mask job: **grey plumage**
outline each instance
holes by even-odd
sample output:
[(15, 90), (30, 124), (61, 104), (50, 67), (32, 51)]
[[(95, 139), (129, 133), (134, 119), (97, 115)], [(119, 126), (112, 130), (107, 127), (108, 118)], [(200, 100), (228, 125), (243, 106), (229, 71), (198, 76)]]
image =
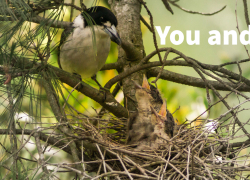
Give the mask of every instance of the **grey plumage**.
[[(77, 16), (70, 27), (64, 30), (62, 34), (61, 39), (59, 46), (58, 61), (59, 67), (66, 71), (73, 73), (78, 74), (83, 78), (88, 78), (94, 76), (104, 65), (109, 53), (111, 40), (117, 43), (117, 44), (121, 44), (121, 40), (116, 30), (117, 23), (117, 19), (111, 11), (106, 8), (100, 6), (96, 6), (89, 9), (85, 12)], [(88, 22), (85, 17), (85, 16), (91, 17)]]
[(152, 97), (150, 90), (149, 92), (149, 87), (148, 83), (146, 84), (144, 79), (143, 85), (141, 86), (135, 83), (136, 91), (135, 95), (138, 105), (137, 112), (131, 115), (128, 122), (128, 130), (127, 145), (133, 145), (138, 150), (143, 150), (144, 148), (157, 149), (162, 145), (166, 145), (170, 139), (170, 136), (165, 131), (165, 126), (166, 126), (165, 122), (167, 118), (166, 104), (164, 103), (160, 105), (160, 103), (155, 104), (156, 100)]
[(71, 26), (66, 28), (67, 29), (64, 29), (63, 33), (62, 31), (60, 42), (58, 48), (58, 57), (57, 61), (58, 59), (58, 64), (61, 69), (62, 69), (60, 61), (60, 51), (61, 47), (66, 40), (67, 38), (70, 34), (71, 33), (73, 32), (74, 28), (72, 25), (74, 24), (72, 23), (71, 22)]
[[(149, 83), (150, 87), (150, 93), (152, 97), (151, 103), (153, 106), (153, 108), (157, 111), (159, 111), (161, 106), (162, 106), (163, 102), (163, 100), (157, 88), (150, 84)], [(166, 109), (167, 113), (167, 117), (165, 122), (164, 120), (165, 126), (165, 132), (171, 137), (173, 137), (174, 133), (174, 128), (176, 125), (175, 121), (172, 115), (168, 109)]]

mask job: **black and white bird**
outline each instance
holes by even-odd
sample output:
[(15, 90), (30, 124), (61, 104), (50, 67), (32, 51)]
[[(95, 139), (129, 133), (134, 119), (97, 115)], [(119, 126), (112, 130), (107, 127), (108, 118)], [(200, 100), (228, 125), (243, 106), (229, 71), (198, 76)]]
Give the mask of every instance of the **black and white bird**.
[(108, 9), (104, 7), (100, 6), (96, 6), (86, 10), (76, 17), (70, 27), (64, 30), (61, 37), (60, 46), (59, 44), (58, 63), (60, 68), (68, 72), (80, 75), (82, 79), (88, 78), (94, 76), (102, 68), (105, 63), (109, 53), (111, 41), (113, 41), (119, 45), (121, 44), (121, 40), (116, 30), (117, 20), (114, 14)]

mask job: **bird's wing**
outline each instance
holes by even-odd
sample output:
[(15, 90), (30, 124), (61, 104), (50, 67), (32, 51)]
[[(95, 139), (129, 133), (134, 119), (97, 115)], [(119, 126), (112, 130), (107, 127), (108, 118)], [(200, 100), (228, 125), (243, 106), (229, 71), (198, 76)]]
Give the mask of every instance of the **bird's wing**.
[(169, 137), (173, 137), (174, 135), (174, 128), (176, 125), (173, 115), (168, 111), (170, 110), (167, 110), (167, 121), (165, 121), (165, 131), (168, 135), (172, 135)]
[(150, 91), (150, 93), (154, 100), (155, 101), (160, 103), (163, 104), (163, 100), (160, 93), (156, 87), (150, 84), (149, 83), (151, 93)]
[(71, 33), (73, 32), (74, 28), (75, 27), (71, 26), (67, 28), (62, 32), (60, 42), (58, 48), (58, 59), (57, 59), (59, 67), (60, 68), (62, 69), (60, 61), (60, 51), (61, 47), (66, 40), (67, 38), (70, 34)]

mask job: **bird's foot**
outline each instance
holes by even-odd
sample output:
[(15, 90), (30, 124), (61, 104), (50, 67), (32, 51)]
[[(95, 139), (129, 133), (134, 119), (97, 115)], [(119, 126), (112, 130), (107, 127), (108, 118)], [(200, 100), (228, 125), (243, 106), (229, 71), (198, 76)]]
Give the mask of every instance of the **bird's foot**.
[(109, 91), (110, 91), (108, 88), (102, 87), (100, 83), (97, 81), (96, 76), (97, 75), (95, 75), (91, 77), (92, 81), (93, 79), (99, 87), (100, 89), (100, 91), (106, 91), (104, 92)]
[(107, 95), (107, 94), (109, 90), (106, 89), (108, 88), (100, 87), (99, 92), (103, 93), (103, 97), (102, 102), (105, 102), (107, 98), (106, 99)]
[(93, 80), (94, 80), (101, 90), (102, 87), (101, 84), (97, 81), (96, 76), (97, 75), (95, 75), (90, 78)]
[(75, 89), (79, 91), (83, 88), (83, 84), (81, 83), (82, 81), (81, 75), (77, 74), (78, 73), (74, 73), (72, 74), (76, 75), (79, 80), (79, 82), (76, 86)]
[(101, 86), (101, 84), (97, 81), (96, 76), (97, 75), (95, 75), (91, 77), (92, 81), (93, 79), (99, 87), (99, 92), (103, 93), (104, 97), (102, 101), (105, 102), (106, 98), (107, 92), (109, 92), (109, 89), (106, 88)]

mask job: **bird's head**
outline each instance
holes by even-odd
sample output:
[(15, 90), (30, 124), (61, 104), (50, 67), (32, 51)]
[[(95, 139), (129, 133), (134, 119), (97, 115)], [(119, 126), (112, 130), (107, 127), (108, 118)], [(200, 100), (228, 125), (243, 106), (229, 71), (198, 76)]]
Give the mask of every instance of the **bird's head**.
[(161, 107), (159, 112), (157, 114), (157, 111), (153, 108), (155, 107), (150, 106), (152, 114), (151, 119), (151, 123), (158, 126), (156, 127), (159, 129), (164, 129), (165, 125), (166, 120), (167, 122), (167, 115), (166, 104), (165, 100)]
[(83, 22), (83, 27), (94, 25), (102, 26), (104, 31), (110, 36), (111, 40), (119, 45), (121, 45), (121, 39), (116, 29), (117, 23), (118, 25), (117, 20), (114, 14), (108, 9), (104, 7), (100, 6), (96, 6), (92, 7), (83, 12), (82, 12), (81, 16), (76, 18), (73, 23), (73, 27), (75, 23), (76, 25), (77, 23), (77, 18), (79, 18), (80, 23), (82, 20)]
[(142, 89), (139, 91), (144, 91), (144, 93), (147, 93), (153, 106), (155, 106), (155, 104), (159, 104), (161, 106), (163, 104), (163, 100), (162, 99), (160, 93), (157, 88), (150, 84), (149, 84), (147, 79), (145, 75), (143, 77), (143, 81), (142, 86), (139, 85), (135, 83), (136, 90), (137, 89)]

